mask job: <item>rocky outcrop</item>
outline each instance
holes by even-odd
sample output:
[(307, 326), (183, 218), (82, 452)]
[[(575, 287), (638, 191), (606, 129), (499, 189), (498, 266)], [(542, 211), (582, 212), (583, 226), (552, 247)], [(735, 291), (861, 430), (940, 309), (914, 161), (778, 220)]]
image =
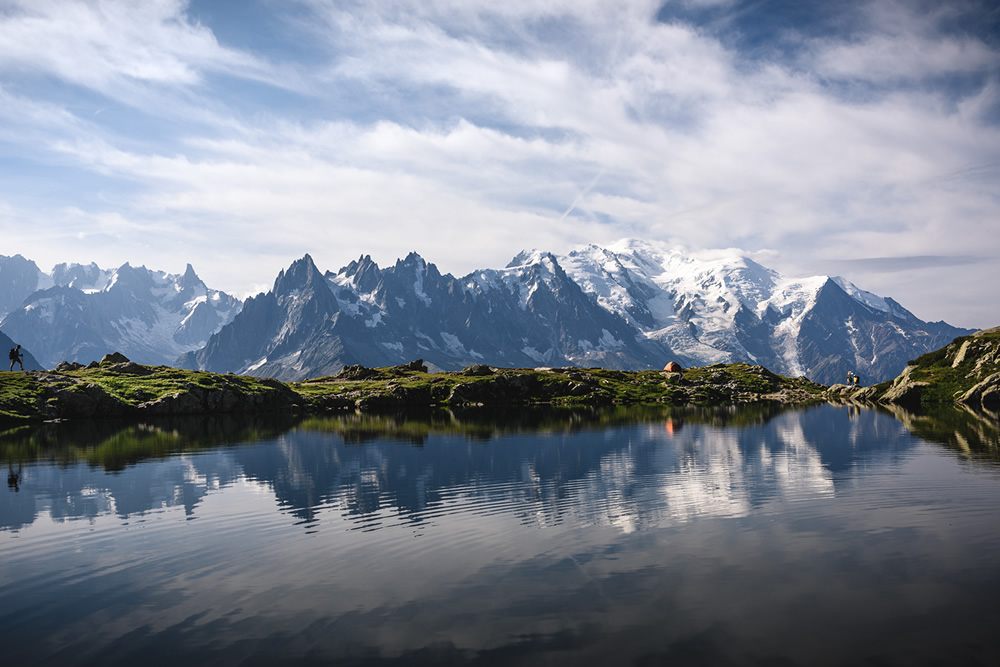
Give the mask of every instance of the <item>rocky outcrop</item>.
[(495, 372), (493, 368), (484, 364), (476, 364), (466, 368), (459, 372), (461, 375), (474, 377), (479, 376), (484, 376), (493, 375)]
[(488, 380), (482, 380), (475, 382), (465, 382), (454, 385), (448, 399), (451, 404), (497, 404), (527, 402), (536, 392), (540, 383), (535, 375), (513, 373), (493, 376)]
[(343, 380), (357, 380), (380, 379), (384, 377), (380, 371), (360, 365), (349, 365), (342, 368), (334, 377)]
[(918, 367), (911, 365), (905, 368), (902, 374), (893, 381), (892, 385), (879, 399), (880, 403), (914, 407), (919, 406), (926, 387), (930, 386), (929, 382), (913, 380), (912, 374)]
[[(950, 344), (936, 351), (926, 354), (911, 362), (886, 390), (876, 398), (881, 404), (914, 407), (924, 404), (955, 402), (978, 409), (997, 409), (1000, 405), (1000, 327), (977, 332), (970, 336), (957, 338)], [(864, 399), (871, 400), (877, 397), (866, 394)]]
[(1000, 371), (989, 376), (982, 381), (978, 383), (958, 398), (958, 402), (973, 407), (979, 407), (992, 410), (1000, 410)]
[(153, 415), (176, 415), (289, 411), (303, 406), (304, 402), (301, 397), (285, 385), (276, 383), (272, 386), (250, 393), (231, 387), (205, 387), (189, 384), (182, 390), (138, 405), (137, 410)]

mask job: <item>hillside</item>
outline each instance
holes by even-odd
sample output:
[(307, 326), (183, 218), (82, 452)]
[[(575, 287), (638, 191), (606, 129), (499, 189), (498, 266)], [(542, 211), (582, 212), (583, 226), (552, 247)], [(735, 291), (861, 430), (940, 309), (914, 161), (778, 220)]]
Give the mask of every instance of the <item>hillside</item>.
[(1000, 326), (955, 339), (950, 344), (912, 360), (898, 377), (892, 381), (854, 392), (853, 397), (865, 400), (874, 400), (881, 403), (915, 407), (957, 403), (970, 407), (995, 411), (1000, 409)]

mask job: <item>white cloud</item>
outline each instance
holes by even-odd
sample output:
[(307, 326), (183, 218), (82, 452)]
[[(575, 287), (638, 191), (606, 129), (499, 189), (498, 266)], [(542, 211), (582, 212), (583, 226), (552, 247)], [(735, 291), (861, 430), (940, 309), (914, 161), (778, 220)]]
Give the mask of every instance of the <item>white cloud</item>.
[[(0, 21), (0, 71), (17, 72), (16, 82), (0, 88), (0, 139), (26, 161), (67, 165), (103, 177), (107, 192), (57, 208), (56, 220), (39, 222), (54, 244), (75, 223), (87, 238), (114, 239), (115, 246), (153, 259), (184, 255), (209, 281), (241, 294), (243, 285), (268, 283), (276, 270), (307, 251), (331, 270), (365, 252), (385, 264), (413, 249), (452, 273), (502, 264), (524, 246), (564, 251), (575, 242), (609, 243), (623, 236), (667, 238), (695, 248), (742, 246), (750, 252), (771, 251), (778, 268), (808, 268), (812, 259), (954, 254), (1000, 257), (1000, 240), (988, 231), (1000, 211), (994, 175), (1000, 160), (1000, 130), (988, 121), (998, 99), (996, 83), (966, 92), (924, 81), (957, 73), (996, 73), (997, 49), (967, 36), (940, 33), (941, 16), (922, 16), (896, 2), (872, 3), (869, 33), (844, 39), (828, 36), (791, 60), (751, 61), (700, 26), (656, 23), (656, 2), (423, 2), (337, 3), (315, 1), (274, 19), (311, 49), (312, 58), (281, 63), (222, 44), (210, 26), (190, 20), (183, 2), (12, 3)], [(83, 119), (75, 90), (83, 87), (143, 112), (140, 126), (125, 132), (96, 114)], [(68, 82), (63, 96), (33, 85), (42, 74)], [(20, 196), (10, 205), (32, 220), (45, 218), (30, 202)], [(224, 246), (225, 266), (200, 267), (221, 255), (214, 248)], [(16, 250), (37, 257), (27, 236)], [(888, 86), (856, 92), (849, 82)], [(265, 85), (248, 91), (247, 80)]]

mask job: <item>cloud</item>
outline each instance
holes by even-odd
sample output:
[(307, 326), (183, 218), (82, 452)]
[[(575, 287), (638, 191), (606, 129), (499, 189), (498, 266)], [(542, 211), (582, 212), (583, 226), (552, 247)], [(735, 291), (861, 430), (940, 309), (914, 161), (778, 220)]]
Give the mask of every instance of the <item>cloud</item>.
[[(695, 249), (739, 246), (750, 252), (771, 252), (779, 268), (808, 269), (831, 257), (843, 257), (847, 268), (877, 277), (871, 257), (1000, 257), (1000, 238), (986, 232), (998, 217), (996, 174), (1000, 159), (996, 43), (966, 26), (971, 5), (937, 11), (897, 2), (850, 3), (818, 38), (806, 28), (781, 34), (796, 49), (760, 51), (730, 37), (769, 3), (689, 3), (664, 23), (658, 2), (471, 2), (454, 0), (267, 4), (269, 50), (250, 50), (251, 40), (225, 40), (241, 28), (235, 16), (198, 14), (185, 2), (164, 0), (137, 5), (121, 2), (11, 2), (0, 14), (0, 71), (7, 77), (0, 91), (0, 141), (22, 170), (61, 170), (35, 201), (31, 192), (0, 191), (0, 198), (55, 240), (74, 224), (85, 237), (111, 239), (135, 264), (184, 255), (210, 280), (225, 280), (227, 289), (269, 282), (278, 268), (308, 251), (328, 269), (368, 252), (383, 264), (414, 249), (453, 273), (500, 265), (525, 246), (562, 251), (579, 242), (610, 243), (625, 236), (668, 239)], [(712, 12), (731, 20), (698, 24), (697, 12)], [(26, 235), (16, 250), (37, 257)], [(222, 252), (227, 266), (204, 269)]]
[(827, 260), (821, 264), (823, 271), (858, 270), (876, 273), (891, 273), (903, 271), (917, 271), (929, 268), (964, 266), (989, 261), (985, 258), (973, 256), (938, 256), (887, 257), (846, 259), (837, 259)]

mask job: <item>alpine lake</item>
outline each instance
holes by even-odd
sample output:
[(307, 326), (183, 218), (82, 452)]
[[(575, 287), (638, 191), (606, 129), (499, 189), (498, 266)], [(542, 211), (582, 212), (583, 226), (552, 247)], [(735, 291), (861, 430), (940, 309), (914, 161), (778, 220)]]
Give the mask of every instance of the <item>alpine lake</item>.
[(528, 408), (294, 418), (207, 418), (135, 422), (84, 421), (28, 427), (0, 434), (9, 485), (0, 492), (0, 637), (6, 665), (590, 665), (1000, 665), (1000, 426), (994, 416), (950, 408), (922, 415), (829, 404), (793, 409), (759, 405), (705, 409), (647, 406), (581, 410)]

